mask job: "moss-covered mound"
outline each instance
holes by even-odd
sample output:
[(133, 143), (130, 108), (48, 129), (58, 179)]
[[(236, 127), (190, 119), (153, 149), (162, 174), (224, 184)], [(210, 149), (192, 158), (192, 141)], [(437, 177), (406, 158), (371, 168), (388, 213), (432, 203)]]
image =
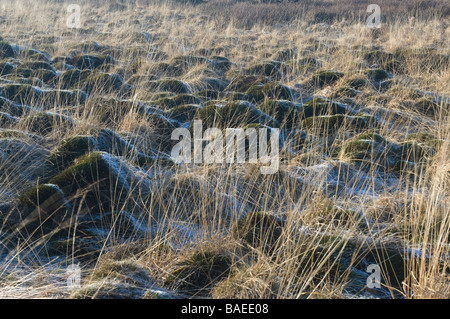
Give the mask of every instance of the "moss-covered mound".
[(183, 69), (181, 67), (177, 66), (164, 62), (155, 62), (150, 68), (151, 73), (161, 77), (174, 77), (179, 76), (183, 73)]
[(201, 105), (202, 101), (197, 97), (191, 94), (177, 94), (177, 95), (169, 97), (164, 97), (152, 102), (157, 107), (165, 109), (169, 109), (188, 104), (194, 104)]
[(75, 124), (72, 119), (66, 116), (59, 114), (42, 112), (40, 113), (33, 114), (25, 118), (20, 121), (20, 126), (29, 131), (43, 135), (48, 134), (56, 130), (61, 130), (63, 131), (72, 128)]
[(378, 134), (374, 133), (364, 133), (347, 142), (340, 148), (340, 156), (354, 162), (363, 163), (366, 165), (379, 165), (385, 168), (393, 167), (396, 163), (397, 159), (397, 146), (387, 141), (385, 138)]
[(284, 85), (277, 81), (273, 81), (265, 84), (262, 91), (266, 99), (292, 100), (293, 98), (293, 93), (291, 89), (285, 85)]
[(303, 104), (300, 111), (303, 115), (306, 118), (315, 116), (328, 115), (349, 114), (353, 113), (349, 108), (342, 104), (331, 101), (321, 98), (314, 98), (308, 102)]
[(23, 205), (30, 205), (36, 207), (45, 205), (49, 208), (53, 207), (55, 209), (59, 207), (60, 205), (65, 203), (64, 195), (60, 189), (55, 185), (49, 184), (44, 184), (33, 188), (27, 191), (18, 197), (20, 201)]
[(0, 62), (0, 76), (4, 76), (9, 74), (13, 72), (15, 69), (15, 65), (11, 63), (7, 62)]
[(21, 116), (23, 115), (25, 111), (29, 109), (28, 107), (13, 103), (13, 102), (5, 98), (0, 96), (0, 111), (10, 114), (13, 116)]
[(327, 115), (310, 117), (302, 121), (301, 128), (307, 131), (315, 132), (317, 134), (326, 136), (332, 134), (334, 134), (343, 128), (347, 131), (359, 132), (367, 128), (368, 124), (366, 119), (364, 117), (356, 116), (352, 116), (341, 114), (335, 115)]
[(56, 168), (60, 171), (64, 170), (74, 162), (74, 160), (94, 150), (96, 145), (96, 141), (93, 137), (87, 136), (74, 136), (64, 140), (58, 145), (56, 149), (52, 151), (48, 158), (49, 162)]
[(167, 79), (159, 80), (155, 82), (154, 83), (154, 87), (160, 91), (171, 92), (177, 94), (187, 93), (191, 93), (191, 91), (189, 87), (183, 81), (175, 79), (165, 78)]
[(49, 232), (56, 228), (65, 220), (68, 215), (68, 203), (62, 191), (57, 185), (51, 184), (43, 184), (26, 191), (19, 196), (19, 201), (23, 207), (21, 216), (22, 222), (16, 226), (21, 231), (26, 230), (30, 233), (33, 233), (39, 229), (44, 232)]
[(225, 91), (232, 91), (244, 93), (248, 90), (254, 85), (262, 85), (267, 82), (269, 80), (265, 77), (250, 75), (247, 76), (241, 75), (233, 79), (230, 83), (225, 89)]
[(36, 69), (31, 73), (31, 77), (40, 79), (43, 82), (47, 84), (51, 84), (54, 83), (57, 77), (57, 73), (55, 71), (46, 69)]
[(75, 195), (77, 191), (86, 192), (86, 201), (90, 208), (100, 207), (108, 211), (111, 207), (112, 203), (117, 203), (122, 198), (126, 196), (129, 190), (129, 186), (121, 162), (116, 158), (106, 153), (100, 152), (93, 152), (81, 158), (73, 165), (54, 177), (48, 181), (52, 184), (58, 185), (67, 196)]
[(74, 86), (90, 94), (94, 91), (97, 93), (107, 93), (112, 92), (119, 93), (124, 87), (124, 83), (122, 79), (118, 74), (112, 73), (107, 73), (93, 71), (86, 78), (79, 81)]
[(311, 82), (315, 87), (319, 87), (319, 88), (334, 84), (336, 82), (344, 76), (344, 74), (343, 73), (331, 70), (322, 70), (313, 75)]
[(81, 71), (77, 69), (69, 69), (65, 71), (59, 76), (58, 87), (59, 85), (61, 89), (69, 89), (73, 87), (76, 84), (82, 81), (83, 81), (90, 75), (91, 71), (89, 70), (83, 70)]
[(15, 57), (15, 53), (12, 47), (9, 43), (3, 41), (3, 39), (1, 39), (0, 42), (0, 59), (10, 58), (14, 58)]
[(236, 223), (232, 230), (232, 236), (237, 239), (244, 241), (247, 244), (255, 248), (260, 249), (264, 252), (271, 254), (278, 244), (282, 234), (284, 223), (276, 217), (263, 212), (258, 212), (256, 213), (250, 213)]
[(48, 90), (43, 90), (41, 93), (41, 98), (40, 103), (44, 108), (49, 109), (57, 107), (74, 106), (83, 105), (87, 97), (85, 93), (79, 90), (57, 90), (50, 89)]
[(258, 105), (258, 108), (265, 113), (269, 115), (276, 120), (283, 126), (291, 127), (296, 124), (300, 120), (302, 115), (299, 111), (299, 107), (295, 104), (289, 101), (283, 100), (267, 100), (262, 103)]
[(224, 105), (213, 105), (215, 104), (208, 105), (200, 109), (197, 114), (199, 119), (202, 120), (204, 127), (210, 127), (227, 128), (242, 127), (249, 124), (254, 123), (268, 124), (270, 126), (280, 126), (274, 119), (259, 110), (253, 105), (247, 102), (239, 101), (232, 101), (234, 102), (229, 102)]
[(282, 73), (279, 69), (277, 65), (277, 63), (271, 62), (264, 62), (266, 63), (261, 63), (253, 65), (244, 70), (244, 74), (251, 75), (269, 77), (275, 80), (280, 80), (282, 77)]
[(114, 98), (101, 98), (96, 100), (95, 107), (93, 108), (89, 107), (85, 110), (103, 123), (110, 125), (114, 125), (121, 122), (127, 114), (129, 114), (133, 109), (137, 109), (139, 106), (132, 101), (123, 100), (119, 100)]
[(25, 104), (29, 105), (34, 103), (38, 103), (41, 96), (41, 91), (32, 86), (28, 84), (6, 84), (1, 87), (3, 92), (3, 96), (8, 99), (19, 104)]
[(20, 69), (24, 69), (35, 70), (43, 69), (51, 71), (55, 71), (53, 67), (52, 67), (50, 63), (42, 61), (25, 61), (27, 62), (23, 62), (20, 66)]
[(4, 112), (0, 112), (0, 127), (2, 127), (3, 128), (12, 126), (18, 122), (19, 120), (15, 117), (9, 114)]
[(171, 118), (183, 123), (188, 122), (194, 119), (197, 113), (201, 108), (199, 106), (195, 105), (191, 105), (187, 104), (189, 105), (183, 105), (171, 108), (171, 109), (167, 111), (167, 115)]
[(86, 69), (92, 70), (114, 63), (114, 59), (111, 56), (107, 55), (77, 55), (79, 56), (75, 56), (72, 60), (73, 66), (81, 70)]
[(380, 68), (374, 68), (376, 69), (371, 69), (366, 72), (369, 78), (376, 82), (379, 82), (385, 80), (389, 78), (389, 73), (384, 70)]
[(176, 265), (176, 269), (165, 279), (165, 284), (176, 289), (181, 292), (189, 295), (204, 296), (208, 295), (212, 288), (222, 279), (227, 277), (230, 271), (232, 264), (231, 259), (225, 255), (210, 251), (201, 251), (193, 254), (186, 260)]

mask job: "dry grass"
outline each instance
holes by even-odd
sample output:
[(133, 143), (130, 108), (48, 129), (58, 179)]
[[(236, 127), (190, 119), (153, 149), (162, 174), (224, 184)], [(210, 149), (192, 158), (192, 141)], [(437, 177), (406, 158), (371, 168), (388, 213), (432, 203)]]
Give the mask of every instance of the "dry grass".
[[(257, 3), (216, 0), (196, 6), (140, 1), (110, 3), (82, 1), (82, 29), (72, 30), (65, 27), (67, 2), (1, 0), (0, 34), (6, 41), (48, 52), (53, 57), (79, 50), (76, 45), (96, 41), (119, 62), (107, 71), (120, 74), (125, 82), (137, 75), (144, 78), (154, 74), (160, 62), (169, 62), (181, 55), (200, 55), (197, 50), (211, 50), (211, 55), (227, 56), (234, 64), (224, 76), (203, 63), (178, 76), (194, 92), (201, 91), (205, 78), (233, 78), (241, 69), (264, 60), (275, 58), (280, 50), (293, 49), (298, 54), (285, 61), (292, 67), (282, 75), (281, 82), (295, 89), (300, 103), (315, 95), (328, 97), (350, 80), (359, 77), (364, 51), (381, 49), (387, 52), (432, 52), (407, 55), (401, 71), (394, 71), (393, 85), (383, 93), (366, 86), (352, 102), (373, 113), (382, 124), (376, 131), (390, 143), (399, 143), (410, 133), (427, 132), (443, 143), (426, 165), (395, 177), (379, 170), (377, 164), (359, 168), (343, 157), (331, 156), (351, 137), (344, 129), (307, 145), (297, 157), (284, 150), (280, 172), (272, 176), (259, 175), (259, 165), (226, 165), (165, 168), (156, 164), (135, 170), (136, 155), (131, 151), (121, 155), (121, 169), (130, 173), (130, 193), (111, 201), (110, 210), (98, 208), (100, 215), (112, 211), (112, 225), (96, 246), (95, 256), (83, 266), (87, 285), (71, 297), (134, 296), (146, 290), (145, 297), (154, 297), (159, 288), (184, 297), (201, 296), (216, 298), (349, 298), (367, 291), (354, 291), (346, 283), (364, 281), (365, 265), (360, 261), (369, 255), (399, 247), (406, 257), (404, 277), (400, 284), (385, 279), (378, 297), (415, 298), (448, 298), (450, 294), (448, 272), (449, 267), (450, 123), (449, 118), (450, 73), (448, 60), (436, 65), (436, 57), (450, 55), (450, 26), (445, 20), (450, 15), (448, 3), (443, 1), (381, 1), (384, 26), (377, 32), (364, 27), (365, 6), (357, 1), (307, 1), (283, 3)], [(66, 128), (56, 120), (50, 133), (43, 138), (28, 136), (13, 145), (16, 156), (6, 157), (0, 148), (0, 201), (8, 204), (26, 190), (39, 184), (46, 158), (64, 139), (79, 135), (94, 135), (106, 127), (131, 138), (135, 149), (155, 151), (170, 134), (170, 130), (140, 116), (136, 106), (141, 99), (149, 103), (149, 90), (141, 80), (127, 99), (135, 103), (127, 112), (105, 119), (98, 113), (104, 97), (115, 96), (108, 86), (100, 87), (70, 115), (77, 126)], [(25, 298), (68, 298), (63, 267), (77, 260), (71, 249), (80, 242), (75, 231), (68, 234), (67, 259), (50, 258), (42, 245), (51, 243), (51, 236), (28, 236), (20, 232), (8, 237), (0, 232), (0, 297)], [(209, 254), (224, 256), (230, 261), (230, 272), (211, 279), (212, 285), (194, 292), (175, 291), (198, 273), (188, 267), (194, 262), (210, 266)], [(275, 232), (259, 229), (261, 238), (252, 243), (236, 235), (235, 228), (243, 216), (262, 211), (283, 221), (279, 236), (273, 239)], [(311, 86), (310, 79), (316, 70), (299, 66), (299, 59), (313, 56), (325, 70), (337, 70), (345, 74), (334, 86), (320, 90)], [(74, 226), (78, 217), (99, 213), (89, 202), (89, 186), (66, 200), (78, 203), (68, 213)], [(430, 116), (412, 107), (416, 101), (414, 89), (433, 92), (433, 96), (444, 97), (438, 104), (439, 111)], [(139, 233), (120, 218), (125, 211), (151, 233), (131, 244), (126, 241)], [(9, 213), (0, 208), (0, 231), (6, 229)], [(171, 278), (175, 270), (188, 269), (183, 278)], [(21, 124), (10, 128), (31, 133), (31, 127)], [(110, 184), (112, 195), (118, 189), (120, 176)], [(65, 108), (56, 102), (49, 110), (60, 113)], [(111, 152), (117, 152), (122, 146), (113, 144)], [(55, 274), (48, 275), (48, 266)], [(8, 245), (8, 254), (2, 253)]]

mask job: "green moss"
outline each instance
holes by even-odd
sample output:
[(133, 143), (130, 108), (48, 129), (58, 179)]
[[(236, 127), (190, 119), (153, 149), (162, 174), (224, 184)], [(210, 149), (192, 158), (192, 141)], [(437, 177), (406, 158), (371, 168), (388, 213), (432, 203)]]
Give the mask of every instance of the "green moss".
[(222, 279), (227, 277), (232, 266), (232, 261), (228, 256), (211, 251), (202, 251), (200, 252), (196, 252), (183, 262), (177, 264), (176, 269), (165, 279), (165, 284), (187, 294), (204, 296), (208, 295), (213, 287)]
[(45, 107), (50, 108), (66, 106), (76, 106), (81, 105), (85, 102), (86, 98), (86, 94), (84, 92), (77, 90), (73, 91), (69, 90), (46, 90), (42, 92), (41, 104)]
[(216, 99), (219, 97), (219, 91), (212, 89), (203, 89), (205, 90), (198, 91), (196, 94), (199, 98), (205, 101)]
[(179, 80), (175, 79), (164, 79), (158, 81), (158, 89), (161, 91), (166, 91), (171, 92), (176, 94), (189, 93), (190, 93), (190, 90), (188, 86), (183, 82)]
[(4, 93), (4, 97), (10, 100), (20, 104), (33, 104), (31, 103), (36, 101), (40, 96), (42, 94), (30, 85), (24, 84), (7, 84), (2, 86), (3, 91)]
[(238, 92), (234, 92), (226, 97), (226, 100), (229, 101), (249, 101), (250, 99), (250, 98), (247, 94)]
[[(336, 226), (351, 225), (357, 225), (361, 223), (362, 219), (361, 215), (356, 211), (335, 206), (330, 205), (324, 208), (319, 214), (322, 219), (326, 222), (333, 222)], [(321, 243), (326, 245), (326, 242)]]
[(0, 59), (10, 58), (14, 58), (15, 57), (15, 53), (12, 47), (9, 43), (4, 42), (3, 40), (4, 39), (0, 40)]
[(294, 99), (293, 98), (293, 95), (292, 90), (288, 87), (276, 81), (274, 81), (265, 84), (262, 91), (263, 94), (266, 99), (290, 100)]
[(431, 155), (432, 151), (433, 150), (428, 150), (421, 144), (414, 142), (405, 142), (401, 144), (400, 143), (400, 147), (397, 151), (400, 161), (413, 162), (421, 162)]
[(170, 118), (174, 119), (183, 123), (188, 122), (194, 119), (200, 107), (196, 105), (182, 105), (170, 109), (167, 113)]
[(366, 76), (362, 76), (359, 74), (349, 78), (344, 81), (343, 86), (345, 88), (350, 88), (354, 89), (359, 90), (363, 88), (368, 86), (369, 82), (367, 80)]
[(14, 70), (14, 71), (11, 75), (15, 76), (19, 78), (29, 78), (31, 75), (33, 71), (32, 69), (22, 68), (23, 67), (19, 67)]
[(342, 155), (349, 158), (353, 161), (363, 160), (370, 157), (374, 148), (377, 144), (376, 142), (370, 139), (358, 139), (347, 142), (342, 149)]
[(21, 77), (14, 74), (10, 74), (5, 76), (4, 75), (4, 79), (8, 80), (9, 81), (14, 82), (14, 84), (20, 84), (31, 85), (32, 83), (33, 82), (29, 80), (31, 79)]
[(311, 81), (314, 86), (322, 87), (334, 84), (336, 82), (345, 75), (343, 73), (331, 70), (322, 70), (313, 75)]
[(151, 67), (151, 72), (156, 75), (163, 77), (174, 77), (182, 75), (183, 71), (182, 67), (177, 66), (164, 62), (156, 62), (158, 63), (154, 63)]
[(367, 127), (367, 122), (363, 117), (343, 115), (344, 114), (338, 114), (336, 115), (328, 115), (311, 117), (306, 119), (301, 122), (301, 127), (306, 130), (313, 130), (320, 135), (326, 136), (330, 134), (334, 134), (341, 129), (345, 129), (347, 131), (360, 131)]
[(65, 129), (73, 127), (73, 123), (71, 119), (65, 116), (61, 115), (42, 112), (43, 113), (34, 114), (22, 119), (20, 123), (23, 128), (29, 131), (43, 135), (47, 134), (51, 132), (56, 129)]
[(30, 233), (34, 233), (39, 228), (40, 232), (46, 233), (60, 226), (60, 225), (66, 218), (69, 206), (63, 193), (56, 185), (50, 184), (43, 184), (26, 191), (19, 196), (19, 201), (22, 206), (22, 217), (25, 222), (22, 226)]
[(107, 55), (78, 55), (73, 58), (72, 62), (75, 67), (82, 70), (86, 69), (93, 70), (102, 67), (107, 66), (114, 63), (114, 59), (111, 56)]
[(297, 55), (296, 51), (297, 50), (289, 48), (291, 49), (282, 49), (273, 54), (273, 59), (277, 61), (284, 61), (282, 62), (290, 61), (296, 59)]
[(367, 132), (367, 133), (360, 134), (358, 137), (358, 140), (372, 140), (376, 142), (377, 143), (387, 143), (384, 137), (376, 133)]
[(264, 87), (263, 85), (259, 84), (254, 84), (256, 85), (252, 85), (245, 93), (248, 97), (248, 100), (253, 103), (257, 103), (263, 100), (265, 96), (263, 91)]
[(13, 72), (15, 68), (14, 64), (7, 62), (0, 62), (0, 76), (4, 76)]
[(16, 104), (5, 98), (0, 96), (0, 111), (8, 113), (14, 116), (21, 116), (25, 113), (23, 112), (28, 109), (28, 107)]
[(213, 104), (208, 105), (200, 109), (197, 114), (198, 118), (203, 121), (203, 125), (206, 127), (217, 127), (222, 129), (229, 127), (240, 127), (252, 123), (267, 123), (271, 126), (279, 125), (277, 123), (273, 123), (273, 119), (266, 115), (249, 103), (235, 101), (233, 102), (228, 102), (222, 106), (217, 106)]
[(428, 97), (420, 97), (420, 98), (416, 100), (413, 107), (422, 114), (428, 115), (430, 116), (434, 116), (440, 108), (438, 104), (434, 102), (432, 98)]
[(299, 112), (299, 109), (294, 103), (287, 101), (271, 100), (267, 100), (257, 106), (259, 109), (272, 117), (283, 125), (283, 123), (290, 127), (292, 126), (300, 119), (301, 115)]
[(122, 78), (118, 74), (112, 73), (105, 73), (96, 71), (90, 73), (85, 79), (81, 79), (79, 82), (74, 85), (74, 87), (79, 88), (83, 90), (90, 95), (93, 91), (100, 92), (117, 92), (122, 89), (124, 84)]
[(156, 106), (161, 107), (164, 109), (169, 109), (173, 108), (187, 104), (202, 104), (201, 100), (195, 96), (190, 94), (178, 94), (178, 95), (171, 97), (165, 97), (157, 100), (152, 103), (156, 105)]
[(401, 147), (398, 145), (387, 141), (380, 135), (372, 133), (364, 133), (345, 143), (340, 149), (340, 156), (348, 159), (355, 163), (364, 164), (365, 167), (373, 165), (375, 167), (383, 169), (392, 169), (397, 170), (398, 162), (400, 158), (399, 156), (402, 152)]
[(350, 87), (347, 87), (343, 86), (345, 87), (340, 87), (335, 90), (330, 97), (333, 98), (352, 98), (357, 96), (358, 94), (358, 92), (354, 89)]
[(211, 63), (211, 61), (207, 58), (202, 56), (186, 55), (184, 56), (178, 56), (173, 58), (170, 62), (171, 65), (184, 69), (188, 69), (194, 66), (204, 64)]
[(102, 45), (94, 41), (83, 41), (83, 42), (73, 45), (72, 48), (74, 50), (79, 50), (88, 53), (95, 52), (100, 53), (108, 50), (109, 48), (108, 46)]
[(77, 69), (71, 69), (64, 72), (60, 75), (58, 84), (59, 84), (62, 89), (67, 89), (72, 88), (75, 84), (84, 80), (88, 77), (91, 72), (90, 70), (83, 70), (81, 71)]
[(18, 121), (18, 119), (13, 116), (12, 116), (9, 114), (4, 112), (0, 112), (0, 127), (9, 127), (17, 123)]
[(328, 115), (348, 114), (352, 112), (343, 105), (330, 101), (326, 100), (322, 98), (315, 98), (304, 104), (301, 108), (300, 112), (302, 112), (304, 117), (306, 118), (315, 116)]
[(24, 205), (29, 206), (37, 207), (44, 204), (45, 202), (52, 201), (52, 205), (55, 204), (59, 206), (65, 202), (64, 194), (61, 191), (57, 186), (50, 184), (44, 184), (33, 188), (25, 192), (21, 195), (19, 197), (20, 202)]
[(248, 213), (244, 218), (240, 219), (234, 226), (232, 230), (232, 234), (233, 238), (244, 241), (247, 244), (255, 248), (261, 249), (265, 253), (271, 254), (274, 250), (279, 242), (283, 229), (284, 223), (274, 216), (263, 212)]
[(41, 80), (45, 83), (48, 84), (53, 82), (57, 76), (57, 74), (55, 71), (44, 69), (36, 69), (31, 73), (31, 77), (35, 77), (40, 79)]
[(74, 299), (133, 299), (142, 298), (153, 282), (148, 271), (132, 259), (118, 260), (104, 259), (100, 259), (94, 270), (85, 279), (83, 287), (70, 296)]
[(120, 299), (142, 299), (145, 292), (144, 287), (140, 288), (136, 287), (134, 284), (130, 284), (126, 282), (121, 282), (106, 280), (101, 281), (92, 283), (84, 286), (80, 289), (76, 291), (71, 294), (70, 299), (111, 299), (115, 300)]
[(121, 178), (121, 177), (116, 174), (121, 172), (115, 172), (110, 165), (103, 152), (93, 152), (80, 158), (77, 162), (50, 180), (50, 183), (57, 185), (62, 189), (65, 194), (73, 194), (79, 189), (99, 183), (100, 191), (104, 192), (101, 195), (109, 196), (113, 188), (117, 187), (117, 192), (126, 192), (127, 186)]
[(266, 63), (261, 63), (253, 65), (244, 70), (245, 74), (249, 75), (262, 76), (269, 77), (276, 80), (280, 80), (282, 78), (282, 74), (275, 63), (271, 62), (264, 62)]
[(174, 163), (171, 159), (164, 157), (159, 157), (151, 156), (141, 153), (140, 152), (137, 156), (136, 164), (141, 167), (146, 168), (155, 167), (153, 166), (171, 167), (175, 164)]
[(379, 82), (389, 78), (389, 74), (384, 70), (379, 68), (377, 69), (372, 69), (367, 71), (367, 75), (372, 79), (377, 82)]
[(53, 67), (47, 62), (41, 61), (26, 61), (28, 62), (23, 62), (20, 66), (20, 68), (24, 69), (28, 69), (35, 70), (43, 69), (51, 71), (55, 71)]
[(74, 160), (94, 150), (96, 142), (94, 138), (89, 136), (75, 136), (66, 139), (62, 141), (56, 149), (52, 151), (48, 158), (49, 162), (55, 167), (57, 167), (60, 171), (65, 169), (72, 164)]
[(76, 259), (84, 262), (88, 262), (97, 260), (100, 253), (102, 249), (103, 243), (96, 237), (94, 233), (83, 230), (83, 232), (78, 232), (76, 236), (71, 236), (70, 238), (64, 237), (52, 237), (48, 242), (46, 246), (46, 250), (50, 256), (59, 256), (57, 257), (65, 256)]
[(244, 93), (249, 90), (252, 86), (257, 85), (262, 85), (268, 81), (264, 78), (256, 76), (246, 76), (240, 75), (231, 81), (229, 85), (225, 89), (225, 91), (233, 91), (237, 92)]
[(25, 58), (29, 59), (27, 60), (42, 61), (48, 61), (48, 60), (44, 53), (34, 49), (25, 49), (20, 53), (20, 57)]
[(413, 133), (408, 135), (405, 139), (405, 141), (413, 141), (421, 143), (426, 143), (430, 141), (435, 139), (434, 136), (427, 132), (416, 132), (418, 133)]
[(136, 75), (131, 76), (127, 81), (128, 84), (133, 85), (139, 85), (142, 83), (144, 83), (150, 81), (154, 81), (159, 80), (159, 77), (155, 75), (149, 74), (151, 75), (140, 75), (134, 74)]

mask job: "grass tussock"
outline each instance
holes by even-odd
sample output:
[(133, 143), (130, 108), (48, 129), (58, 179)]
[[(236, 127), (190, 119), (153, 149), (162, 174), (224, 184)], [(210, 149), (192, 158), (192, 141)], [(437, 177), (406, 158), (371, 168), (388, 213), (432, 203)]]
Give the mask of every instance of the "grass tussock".
[[(366, 6), (359, 1), (126, 1), (81, 1), (81, 28), (67, 28), (67, 1), (1, 1), (0, 29), (0, 297), (33, 298), (449, 298), (450, 180), (450, 46), (449, 7), (447, 1), (381, 1), (382, 28), (374, 30), (365, 26)], [(192, 131), (193, 120), (202, 120), (205, 128), (280, 129), (279, 171), (268, 175), (261, 174), (262, 161), (249, 162), (250, 155), (244, 151), (247, 163), (176, 164), (171, 157), (173, 129), (185, 127)], [(371, 288), (367, 283), (374, 265), (380, 269), (380, 288)], [(66, 285), (75, 268), (82, 279), (80, 288)]]

